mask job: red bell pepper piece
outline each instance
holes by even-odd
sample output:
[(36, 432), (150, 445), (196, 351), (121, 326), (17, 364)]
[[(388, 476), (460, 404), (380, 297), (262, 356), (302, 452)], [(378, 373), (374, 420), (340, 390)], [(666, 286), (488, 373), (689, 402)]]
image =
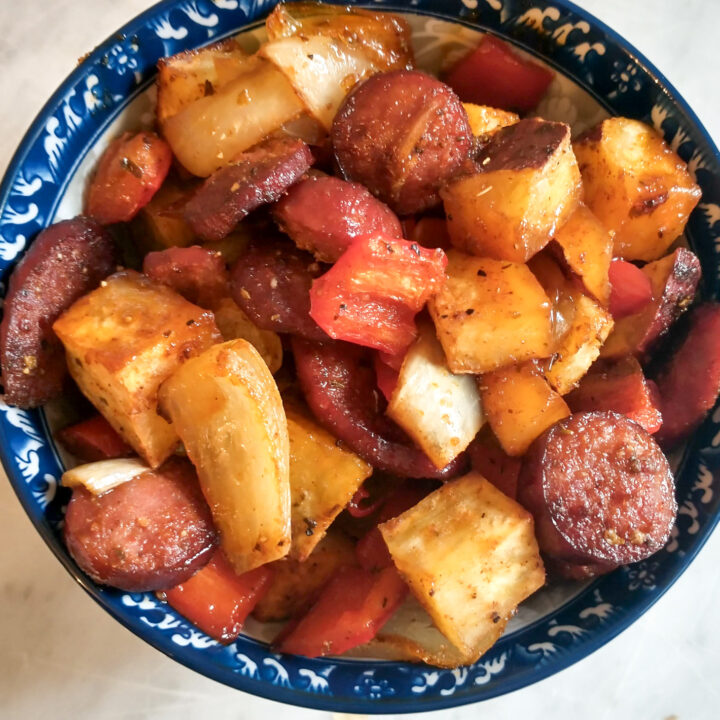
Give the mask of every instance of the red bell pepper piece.
[(577, 388), (566, 396), (567, 403), (573, 412), (594, 411), (612, 411), (622, 414), (642, 426), (648, 433), (653, 434), (661, 428), (663, 420), (660, 410), (661, 402), (655, 383), (645, 378), (641, 365), (634, 357), (628, 357), (616, 363), (600, 363), (595, 365), (592, 370), (583, 377)]
[(363, 569), (373, 572), (389, 567), (393, 567), (393, 563), (392, 558), (382, 535), (378, 527), (374, 527), (363, 536), (358, 542), (356, 546), (356, 556), (359, 564)]
[(148, 203), (165, 180), (172, 162), (172, 152), (168, 144), (154, 133), (145, 131), (135, 134), (125, 133), (110, 144), (100, 159), (97, 171), (90, 184), (87, 200), (86, 212), (103, 225), (129, 221)]
[(247, 617), (268, 590), (273, 573), (270, 567), (262, 566), (240, 575), (235, 572), (222, 551), (217, 550), (209, 563), (187, 581), (165, 592), (166, 601), (178, 612), (208, 635), (222, 643), (228, 644), (237, 638)]
[(359, 567), (346, 566), (339, 569), (322, 591), (315, 603), (306, 614), (284, 631), (276, 641), (276, 649), (281, 652), (313, 657), (340, 654), (352, 648), (370, 641), (388, 620), (405, 598), (408, 588), (394, 567), (387, 567), (377, 572), (371, 572)]
[(617, 320), (623, 317), (639, 312), (648, 303), (652, 300), (652, 287), (649, 277), (640, 269), (632, 263), (616, 258), (611, 263), (609, 271), (609, 277), (611, 288), (609, 308), (613, 318)]
[(327, 273), (314, 281), (310, 292), (311, 304), (310, 315), (323, 330), (334, 339), (345, 340), (393, 354), (400, 354), (416, 336), (414, 317), (444, 281), (447, 258), (441, 249), (425, 249), (409, 241), (378, 236), (365, 236), (354, 241)]
[(544, 95), (554, 76), (552, 72), (539, 64), (521, 57), (506, 43), (489, 34), (483, 40), (478, 48), (460, 60), (447, 75), (446, 80), (463, 102), (467, 102), (521, 112), (526, 112), (535, 108)]
[(58, 439), (67, 450), (81, 460), (91, 462), (131, 456), (134, 451), (119, 435), (102, 415), (97, 415), (84, 421), (60, 430), (57, 434)]

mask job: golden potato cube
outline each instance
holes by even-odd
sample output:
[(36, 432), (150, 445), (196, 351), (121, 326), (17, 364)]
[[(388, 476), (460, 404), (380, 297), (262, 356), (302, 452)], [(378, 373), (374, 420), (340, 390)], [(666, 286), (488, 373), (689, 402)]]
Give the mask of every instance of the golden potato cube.
[(490, 426), (505, 452), (511, 456), (519, 456), (524, 454), (530, 445), (539, 435), (556, 422), (570, 415), (570, 410), (561, 396), (553, 390), (535, 363), (528, 362), (521, 365), (505, 368), (483, 375), (478, 381), (482, 403)]
[(526, 265), (471, 256), (452, 249), (448, 254), (445, 284), (429, 303), (429, 309), (446, 356), (449, 369), (454, 373), (484, 373), (506, 365), (532, 358), (548, 357), (555, 348), (551, 322), (551, 304), (541, 285)]
[(221, 541), (221, 547), (236, 571), (240, 574), (287, 555), (291, 545), (290, 518), (289, 447), (287, 424), (280, 394), (264, 360), (248, 341), (238, 339), (214, 346), (182, 365), (160, 388), (159, 399), (161, 409), (172, 421), (197, 472), (203, 493), (209, 504)]
[(525, 262), (548, 243), (556, 230), (570, 217), (581, 197), (580, 175), (570, 143), (570, 128), (565, 124), (548, 122), (537, 119), (526, 119), (496, 131), (475, 160), (476, 174), (458, 177), (441, 191), (448, 222), (448, 230), (453, 245), (472, 254), (517, 262)]
[(564, 225), (559, 228), (555, 234), (554, 239), (560, 247), (566, 264), (582, 281), (588, 293), (594, 297), (604, 307), (608, 306), (610, 293), (609, 270), (612, 257), (613, 243), (612, 236), (584, 204), (580, 204)]
[(607, 229), (614, 233), (614, 255), (625, 259), (650, 261), (659, 258), (684, 230), (688, 217), (700, 198), (700, 189), (689, 174), (687, 166), (654, 129), (637, 120), (615, 117), (605, 120), (575, 143), (574, 148), (582, 176), (586, 203)]
[(532, 516), (517, 503), (506, 496), (478, 473), (473, 472), (459, 479), (450, 481), (403, 514), (379, 526), (397, 568), (417, 598), (433, 619), (437, 627), (464, 656), (473, 662), (493, 645), (520, 603), (545, 583), (545, 573), (535, 537)]
[(473, 378), (466, 374), (454, 374), (448, 369), (445, 355), (432, 326), (425, 324), (420, 329), (417, 340), (407, 351), (399, 373), (397, 384), (387, 409), (387, 414), (398, 423), (423, 450), (438, 468), (442, 469), (467, 448), (484, 422), (477, 386)]
[(356, 564), (355, 547), (352, 541), (341, 533), (330, 530), (317, 545), (310, 556), (302, 562), (294, 558), (286, 557), (271, 564), (273, 575), (269, 589), (253, 610), (254, 617), (263, 622), (281, 621), (294, 616), (307, 608), (320, 588), (328, 581), (340, 566)]
[(273, 374), (281, 367), (283, 359), (282, 343), (278, 334), (272, 331), (264, 330), (257, 327), (237, 304), (230, 298), (223, 298), (214, 309), (215, 321), (225, 341), (242, 338), (250, 342), (263, 358)]
[(480, 136), (489, 134), (499, 129), (513, 124), (519, 122), (519, 116), (511, 112), (488, 106), (478, 105), (470, 103), (462, 103), (467, 114), (473, 135)]
[(367, 477), (372, 474), (372, 467), (346, 448), (337, 444), (336, 438), (298, 410), (287, 406), (286, 411), (290, 448), (290, 471), (292, 534), (291, 556), (301, 561), (307, 558), (323, 537), (332, 522), (348, 503)]
[(575, 311), (569, 330), (561, 340), (549, 362), (544, 375), (558, 394), (565, 395), (573, 389), (598, 357), (602, 346), (613, 328), (614, 322), (609, 312), (585, 295), (578, 294), (575, 299)]
[(159, 385), (188, 359), (200, 353), (221, 339), (211, 313), (190, 303), (169, 288), (152, 282), (141, 274), (127, 270), (112, 275), (95, 290), (79, 299), (56, 321), (53, 328), (65, 347), (70, 373), (82, 391), (122, 437), (151, 467), (158, 467), (173, 451), (180, 440), (173, 427), (157, 413), (157, 396)]

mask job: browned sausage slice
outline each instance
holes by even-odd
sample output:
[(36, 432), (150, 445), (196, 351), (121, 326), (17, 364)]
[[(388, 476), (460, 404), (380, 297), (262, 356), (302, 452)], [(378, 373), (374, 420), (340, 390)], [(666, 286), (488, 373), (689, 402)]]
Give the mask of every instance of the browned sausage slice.
[(0, 330), (0, 359), (6, 403), (26, 408), (42, 405), (61, 391), (66, 369), (63, 346), (52, 330), (53, 322), (78, 298), (98, 285), (100, 281), (115, 270), (117, 259), (114, 243), (105, 230), (94, 220), (81, 216), (50, 226), (39, 234), (24, 257), (11, 275)]
[(694, 310), (690, 318), (690, 329), (687, 336), (658, 377), (657, 381), (663, 424), (656, 437), (663, 447), (670, 448), (685, 440), (701, 423), (716, 402), (720, 388), (720, 303), (705, 303)]
[(309, 147), (300, 139), (283, 138), (270, 140), (246, 152), (240, 154), (234, 163), (217, 171), (210, 176), (185, 206), (185, 217), (195, 233), (204, 241), (217, 241), (227, 236), (248, 213), (261, 205), (277, 201), (288, 188), (300, 179), (313, 163), (313, 157)]
[(274, 216), (283, 231), (290, 236), (299, 248), (312, 252), (317, 259), (324, 262), (335, 262), (354, 239), (363, 235), (378, 234), (393, 238), (402, 238), (402, 228), (396, 215), (383, 203), (376, 198), (362, 185), (329, 176), (311, 176), (294, 185), (285, 197), (278, 202), (273, 211)]
[(458, 98), (449, 86), (420, 71), (399, 70), (373, 76), (358, 86), (346, 99), (335, 117), (331, 133), (336, 158), (343, 173), (347, 178), (361, 183), (399, 214), (412, 214), (436, 205), (439, 201), (438, 190), (457, 170), (470, 153), (473, 138), (466, 112)]
[(233, 299), (258, 327), (265, 330), (299, 335), (308, 339), (327, 340), (328, 336), (310, 316), (310, 298), (309, 294), (313, 279), (325, 271), (310, 254), (298, 249), (288, 241), (272, 241), (256, 242), (252, 241), (246, 252), (237, 261), (231, 271), (231, 291)]
[(532, 444), (525, 458), (519, 480), (518, 500), (534, 515), (540, 549), (554, 559), (578, 565), (620, 565), (644, 559), (661, 549), (668, 540), (677, 509), (672, 475), (666, 458), (653, 438), (638, 425), (621, 415), (611, 412), (588, 412), (575, 414), (555, 424)]
[(97, 582), (132, 592), (166, 589), (185, 581), (209, 560), (218, 541), (209, 508), (201, 492), (193, 467), (186, 459), (172, 458), (156, 471), (144, 474), (100, 496), (95, 496), (82, 487), (75, 488), (65, 516), (64, 538), (70, 553), (82, 570)]

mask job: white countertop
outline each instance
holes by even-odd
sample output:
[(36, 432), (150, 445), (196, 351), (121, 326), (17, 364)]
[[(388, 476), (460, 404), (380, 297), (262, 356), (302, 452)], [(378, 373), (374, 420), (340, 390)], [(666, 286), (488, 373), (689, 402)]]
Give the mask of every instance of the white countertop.
[[(103, 720), (212, 718), (216, 720), (271, 718), (330, 720), (330, 713), (296, 709), (262, 700), (222, 686), (176, 664), (125, 630), (86, 596), (54, 558), (26, 518), (8, 483), (0, 481), (0, 718), (30, 720), (44, 717)], [(456, 720), (482, 716), (484, 720), (523, 720), (537, 718), (560, 720), (709, 720), (720, 717), (720, 572), (720, 533), (716, 531), (690, 569), (648, 613), (614, 641), (570, 669), (524, 690), (474, 706), (435, 713), (437, 720)], [(27, 126), (46, 99), (84, 53), (151, 3), (144, 0), (2, 0), (0, 7), (0, 129), (0, 171), (4, 169)], [(719, 42), (720, 2), (716, 0), (575, 0), (627, 37), (663, 71), (690, 103), (715, 139), (720, 140)]]

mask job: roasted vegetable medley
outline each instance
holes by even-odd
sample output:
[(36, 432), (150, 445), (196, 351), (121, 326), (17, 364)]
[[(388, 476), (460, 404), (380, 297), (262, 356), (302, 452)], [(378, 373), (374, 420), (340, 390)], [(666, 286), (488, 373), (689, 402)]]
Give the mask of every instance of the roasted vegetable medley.
[(694, 304), (702, 268), (682, 235), (701, 193), (687, 167), (656, 131), (637, 119), (612, 117), (577, 137), (566, 123), (546, 121), (533, 112), (553, 81), (553, 73), (491, 35), (436, 77), (415, 68), (409, 27), (400, 16), (303, 2), (278, 6), (266, 20), (267, 40), (251, 55), (236, 38), (164, 59), (158, 64), (156, 126), (124, 133), (109, 144), (89, 181), (83, 215), (51, 225), (36, 237), (10, 279), (0, 333), (0, 362), (6, 403), (30, 409), (61, 398), (76, 416), (56, 437), (77, 463), (62, 476), (71, 493), (63, 530), (69, 553), (93, 581), (128, 591), (153, 591), (213, 639), (231, 643), (250, 615), (278, 626), (274, 649), (310, 656), (347, 653), (456, 666), (472, 663), (494, 644), (523, 600), (556, 578), (584, 580), (649, 557), (668, 542), (677, 509), (668, 453), (698, 428), (720, 391), (720, 304)]

